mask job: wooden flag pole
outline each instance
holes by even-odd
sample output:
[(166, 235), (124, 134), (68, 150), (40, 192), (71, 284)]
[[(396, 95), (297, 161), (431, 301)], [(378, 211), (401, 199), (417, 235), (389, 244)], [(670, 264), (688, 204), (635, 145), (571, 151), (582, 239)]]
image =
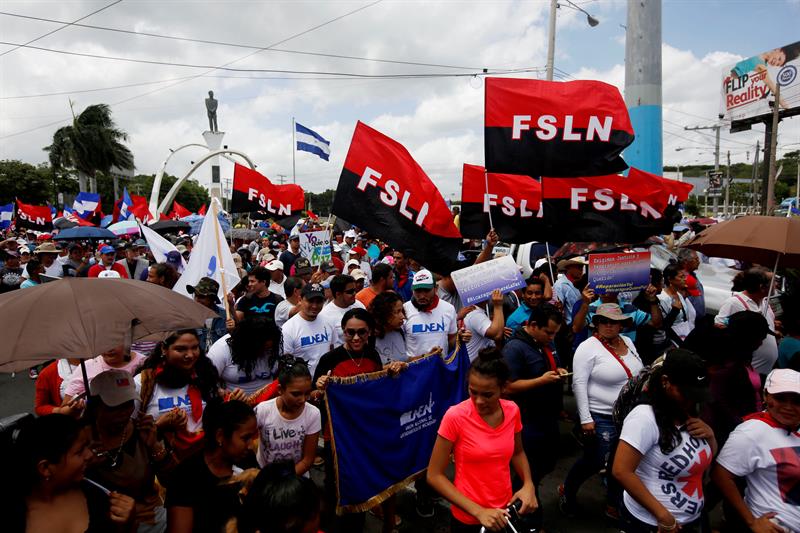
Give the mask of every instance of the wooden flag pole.
[(221, 277), (221, 284), (224, 294), (223, 299), (226, 315), (226, 320), (231, 320), (231, 315), (230, 304), (228, 298), (228, 292), (224, 264), (222, 260), (222, 246), (219, 235), (221, 231), (218, 218), (218, 201), (215, 197), (211, 199), (212, 216), (214, 223), (215, 238), (217, 249), (217, 255)]

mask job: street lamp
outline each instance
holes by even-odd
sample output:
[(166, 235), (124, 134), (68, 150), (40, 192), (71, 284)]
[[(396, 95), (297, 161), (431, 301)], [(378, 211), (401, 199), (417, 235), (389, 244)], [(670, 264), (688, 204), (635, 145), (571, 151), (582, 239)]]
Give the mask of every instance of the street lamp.
[(594, 17), (582, 8), (574, 3), (570, 0), (564, 0), (563, 5), (556, 0), (551, 0), (549, 22), (549, 31), (547, 56), (546, 77), (548, 81), (553, 81), (555, 43), (556, 19), (557, 8), (562, 5), (583, 13), (587, 16), (587, 22), (590, 27), (595, 27), (599, 24), (599, 20)]

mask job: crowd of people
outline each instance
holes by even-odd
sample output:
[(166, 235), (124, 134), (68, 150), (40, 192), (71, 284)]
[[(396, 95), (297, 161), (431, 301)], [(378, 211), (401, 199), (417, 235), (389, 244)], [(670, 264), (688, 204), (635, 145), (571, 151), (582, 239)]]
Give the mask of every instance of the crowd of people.
[[(451, 406), (441, 422), (426, 473), (414, 482), (417, 515), (432, 518), (442, 498), (451, 504), (453, 532), (503, 531), (507, 524), (544, 532), (549, 512), (573, 517), (582, 512), (580, 490), (586, 481), (599, 474), (606, 491), (606, 516), (627, 533), (711, 532), (711, 510), (721, 507), (726, 531), (800, 532), (800, 310), (785, 302), (779, 319), (769, 303), (774, 273), (760, 266), (748, 266), (734, 279), (731, 294), (714, 316), (705, 309), (704, 288), (696, 272), (703, 257), (682, 248), (671, 265), (650, 271), (650, 285), (634, 293), (597, 293), (589, 284), (585, 257), (537, 261), (523, 289), (506, 294), (496, 291), (482, 303), (463, 306), (451, 277), (431, 272), (407, 254), (353, 228), (333, 234), (331, 260), (315, 266), (301, 254), (298, 232), (229, 243), (242, 281), (220, 299), (220, 283), (207, 276), (185, 288), (194, 300), (217, 314), (201, 328), (169, 332), (160, 342), (142, 341), (115, 348), (86, 361), (86, 377), (75, 359), (58, 359), (29, 375), (36, 380), (34, 414), (3, 434), (9, 479), (3, 499), (10, 531), (50, 531), (52, 524), (69, 524), (65, 531), (247, 531), (272, 532), (363, 531), (365, 513), (336, 514), (335, 460), (324, 396), (331, 380), (379, 371), (401, 375), (415, 360), (465, 343), (471, 364), (464, 402)], [(14, 234), (0, 242), (0, 292), (23, 290), (67, 276), (135, 279), (173, 289), (193, 249), (190, 235), (172, 236), (177, 248), (157, 264), (145, 240), (59, 246), (46, 236)], [(559, 433), (570, 422), (583, 450), (558, 487), (558, 510), (540, 505), (542, 481), (563, 457)], [(390, 532), (403, 522), (393, 497), (372, 510)], [(476, 263), (492, 259), (499, 238), (493, 231), (479, 244)], [(324, 480), (320, 489), (309, 477), (316, 468)]]

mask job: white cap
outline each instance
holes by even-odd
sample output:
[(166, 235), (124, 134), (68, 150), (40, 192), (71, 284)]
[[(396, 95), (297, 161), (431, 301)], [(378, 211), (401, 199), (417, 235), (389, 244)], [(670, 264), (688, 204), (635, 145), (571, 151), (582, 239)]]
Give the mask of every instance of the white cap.
[(770, 372), (767, 377), (765, 383), (765, 390), (770, 394), (791, 393), (800, 394), (800, 372), (790, 369), (775, 369)]
[(430, 289), (434, 288), (435, 284), (434, 279), (432, 275), (428, 270), (422, 269), (414, 275), (412, 283), (412, 290), (417, 289)]
[(341, 246), (338, 242), (334, 242), (332, 246), (333, 252), (340, 253), (342, 250)]
[(352, 229), (345, 231), (344, 236), (346, 238), (355, 238), (357, 237), (357, 233)]
[(121, 278), (120, 274), (114, 270), (103, 270), (98, 274), (98, 278)]
[(279, 260), (273, 260), (269, 262), (266, 265), (267, 270), (271, 271), (284, 270), (284, 266), (282, 262)]
[(365, 280), (367, 279), (367, 275), (360, 269), (354, 269), (350, 274), (356, 281), (361, 280)]
[(543, 265), (546, 264), (547, 260), (546, 258), (539, 258), (534, 264), (534, 270), (537, 269)]
[(348, 268), (351, 266), (361, 267), (360, 266), (361, 262), (357, 259), (351, 259), (347, 261), (345, 266)]

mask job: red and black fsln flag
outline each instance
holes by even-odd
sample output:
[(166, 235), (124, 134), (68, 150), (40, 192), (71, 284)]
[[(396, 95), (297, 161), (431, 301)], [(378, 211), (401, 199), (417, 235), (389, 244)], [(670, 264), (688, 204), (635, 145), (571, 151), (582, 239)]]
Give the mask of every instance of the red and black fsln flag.
[(271, 218), (284, 227), (292, 227), (298, 221), (305, 206), (304, 201), (304, 190), (299, 186), (294, 184), (276, 185), (270, 182), (268, 178), (256, 171), (235, 163), (231, 208), (231, 212), (250, 212), (253, 219), (262, 219)]
[(26, 228), (38, 231), (50, 231), (53, 229), (52, 220), (52, 213), (50, 207), (46, 206), (36, 206), (24, 203), (17, 199), (17, 212), (15, 224), (17, 228)]
[(449, 209), (436, 187), (418, 164), (401, 144), (359, 121), (356, 126), (335, 195), (332, 210), (333, 214), (348, 221), (415, 259), (421, 264), (435, 272), (447, 274), (457, 267), (457, 257), (462, 238), (454, 223)]
[(599, 81), (554, 82), (524, 79), (487, 78), (485, 104), (485, 153), (486, 167), (489, 172), (533, 176), (585, 176), (613, 174), (625, 170), (627, 166), (620, 156), (622, 150), (633, 142), (634, 134), (625, 104), (617, 88)]
[(460, 214), (460, 228), (463, 238), (480, 239), (486, 236), (493, 226), (503, 242), (520, 244), (529, 242), (545, 232), (545, 227), (541, 205), (541, 187), (539, 182), (527, 176), (485, 173), (484, 167), (466, 164), (463, 168), (461, 213)]

